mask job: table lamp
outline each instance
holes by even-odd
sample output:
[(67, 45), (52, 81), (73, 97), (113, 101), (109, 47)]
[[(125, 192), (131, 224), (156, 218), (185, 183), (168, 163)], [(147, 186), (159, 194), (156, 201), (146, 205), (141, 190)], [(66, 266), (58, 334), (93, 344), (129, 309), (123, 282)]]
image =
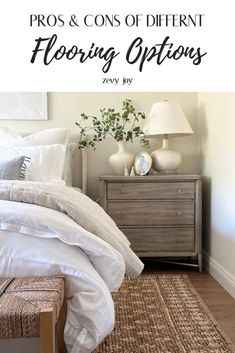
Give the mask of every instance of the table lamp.
[(154, 170), (161, 172), (172, 172), (176, 170), (180, 165), (182, 160), (181, 154), (176, 151), (171, 149), (169, 145), (168, 134), (172, 137), (178, 137), (190, 135), (194, 133), (181, 108), (177, 103), (168, 101), (164, 101), (162, 102), (154, 103), (146, 120), (143, 130), (144, 134), (149, 137), (161, 136), (163, 139), (163, 143), (161, 149), (154, 150), (151, 154), (153, 162), (153, 166)]

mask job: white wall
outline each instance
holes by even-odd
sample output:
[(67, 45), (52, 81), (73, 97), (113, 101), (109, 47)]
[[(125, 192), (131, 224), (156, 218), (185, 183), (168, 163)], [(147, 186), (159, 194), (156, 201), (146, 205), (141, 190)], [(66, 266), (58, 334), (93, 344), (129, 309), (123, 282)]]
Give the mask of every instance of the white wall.
[[(82, 112), (92, 115), (99, 115), (99, 109), (105, 107), (112, 107), (120, 109), (122, 101), (127, 98), (132, 99), (137, 111), (144, 111), (147, 115), (153, 103), (167, 99), (177, 101), (182, 107), (196, 135), (190, 137), (174, 139), (171, 143), (183, 154), (183, 163), (178, 172), (191, 173), (197, 173), (199, 170), (198, 160), (197, 125), (197, 94), (195, 93), (141, 93), (142, 92), (134, 93), (93, 93), (65, 92), (67, 93), (58, 92), (48, 94), (49, 114), (49, 121), (1, 121), (2, 124), (21, 133), (25, 134), (51, 127), (67, 127), (76, 130), (75, 123), (79, 119)], [(88, 194), (95, 199), (98, 197), (98, 175), (112, 172), (108, 164), (108, 157), (116, 151), (117, 147), (115, 141), (108, 139), (98, 145), (96, 151), (90, 149), (88, 155), (88, 168), (89, 172), (88, 181)], [(143, 149), (137, 142), (126, 147), (135, 154)], [(161, 145), (161, 141), (153, 140), (151, 150)]]
[(203, 186), (204, 186), (203, 199), (204, 205), (203, 218), (204, 248), (208, 256), (208, 265), (212, 273), (230, 292), (235, 298), (235, 93), (200, 93), (198, 96), (198, 113), (199, 131), (201, 151), (200, 152), (200, 161), (203, 175), (205, 180)]

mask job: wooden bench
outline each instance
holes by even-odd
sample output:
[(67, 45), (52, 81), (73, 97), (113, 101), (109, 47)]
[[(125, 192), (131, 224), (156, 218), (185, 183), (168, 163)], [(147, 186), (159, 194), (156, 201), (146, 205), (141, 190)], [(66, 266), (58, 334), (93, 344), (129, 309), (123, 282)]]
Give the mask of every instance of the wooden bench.
[(19, 338), (40, 337), (40, 353), (54, 353), (58, 350), (58, 353), (63, 353), (67, 352), (63, 338), (64, 324), (65, 326), (66, 311), (64, 295), (65, 282), (63, 276), (48, 276), (44, 277), (32, 277), (10, 278), (0, 278), (0, 339), (13, 338)]

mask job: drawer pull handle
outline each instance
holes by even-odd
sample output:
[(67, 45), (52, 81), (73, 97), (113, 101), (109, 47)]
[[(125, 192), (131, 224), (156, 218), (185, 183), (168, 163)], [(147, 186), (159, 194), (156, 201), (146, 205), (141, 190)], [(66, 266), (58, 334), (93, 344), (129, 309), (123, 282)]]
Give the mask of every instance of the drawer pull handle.
[(179, 216), (181, 216), (181, 211), (178, 211), (177, 214)]
[(177, 191), (179, 192), (177, 193), (181, 193), (181, 189), (179, 187)]

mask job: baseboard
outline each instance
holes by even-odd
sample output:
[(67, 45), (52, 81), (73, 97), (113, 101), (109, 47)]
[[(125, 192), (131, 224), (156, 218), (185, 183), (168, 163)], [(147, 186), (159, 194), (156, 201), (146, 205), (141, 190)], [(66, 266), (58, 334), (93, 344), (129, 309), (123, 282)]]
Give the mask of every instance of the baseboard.
[(231, 274), (213, 258), (208, 254), (205, 251), (203, 255), (204, 259), (204, 268), (210, 273), (213, 278), (215, 278), (232, 297), (235, 298), (235, 277)]

